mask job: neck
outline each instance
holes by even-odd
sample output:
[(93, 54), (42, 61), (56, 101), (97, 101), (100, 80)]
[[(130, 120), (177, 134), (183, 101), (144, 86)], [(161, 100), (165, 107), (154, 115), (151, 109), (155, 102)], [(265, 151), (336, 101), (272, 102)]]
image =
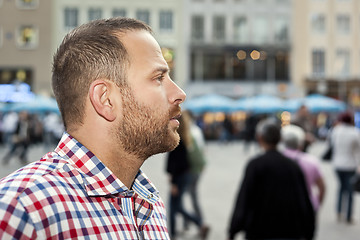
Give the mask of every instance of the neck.
[(140, 168), (144, 162), (145, 161), (135, 156), (122, 152), (123, 153), (117, 152), (112, 157), (110, 156), (103, 158), (101, 158), (103, 162), (113, 173), (128, 189), (131, 189), (136, 176), (138, 173)]
[(266, 151), (276, 150), (277, 148), (277, 146), (275, 145), (270, 144), (263, 142), (262, 145), (263, 149)]
[[(94, 154), (106, 167), (110, 169), (113, 174), (129, 189), (131, 189), (132, 185), (139, 170), (145, 160), (137, 156), (132, 154), (126, 153), (121, 146), (114, 146), (114, 142), (110, 140), (108, 136), (103, 138), (99, 135), (89, 136), (91, 135), (88, 131), (86, 135), (80, 132), (79, 131), (68, 133), (72, 136), (82, 144)], [(93, 142), (92, 139), (97, 139), (97, 141)]]

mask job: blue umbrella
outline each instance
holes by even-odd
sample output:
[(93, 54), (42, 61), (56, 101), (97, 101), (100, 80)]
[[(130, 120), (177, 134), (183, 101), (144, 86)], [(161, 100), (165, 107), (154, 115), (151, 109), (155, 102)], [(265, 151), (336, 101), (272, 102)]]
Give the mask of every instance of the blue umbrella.
[(11, 103), (0, 102), (0, 112), (8, 112), (10, 108), (11, 104)]
[(308, 108), (310, 112), (314, 113), (321, 112), (341, 112), (346, 110), (346, 105), (344, 102), (328, 97), (318, 94), (312, 94), (304, 98), (298, 98), (286, 100), (285, 103), (284, 110), (286, 111), (295, 112), (303, 105), (304, 105)]
[(265, 113), (274, 113), (282, 110), (283, 108), (283, 104), (284, 104), (282, 99), (275, 96), (267, 95), (257, 95), (259, 96), (255, 96), (246, 98), (242, 98), (236, 101), (235, 102), (233, 109), (235, 111), (240, 111), (238, 110), (246, 111), (250, 111), (254, 113), (260, 114)]
[(284, 100), (284, 105), (283, 109), (284, 111), (295, 112), (303, 105), (305, 105), (305, 98), (292, 98), (294, 99), (290, 99)]
[(232, 110), (235, 111), (251, 111), (252, 103), (252, 99), (249, 97), (244, 97), (234, 101), (234, 104)]
[(320, 94), (314, 94), (307, 96), (304, 100), (305, 105), (308, 107), (310, 112), (314, 112), (314, 113), (323, 111), (326, 112), (341, 112), (346, 110), (346, 105), (344, 102), (328, 97), (324, 96)]
[(231, 111), (233, 106), (234, 102), (232, 99), (221, 95), (213, 94), (208, 94), (200, 97), (195, 98), (185, 101), (182, 106), (183, 109), (191, 111), (195, 113), (210, 112), (227, 112)]

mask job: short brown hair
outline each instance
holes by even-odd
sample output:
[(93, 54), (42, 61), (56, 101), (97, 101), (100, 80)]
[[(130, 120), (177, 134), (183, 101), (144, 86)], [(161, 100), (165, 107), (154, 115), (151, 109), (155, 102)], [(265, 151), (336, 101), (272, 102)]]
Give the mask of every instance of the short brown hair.
[(126, 83), (126, 71), (129, 64), (128, 54), (124, 46), (119, 38), (119, 34), (134, 30), (144, 30), (152, 33), (151, 28), (143, 22), (129, 18), (120, 18), (102, 19), (93, 21), (76, 28), (66, 35), (54, 56), (53, 63), (52, 87), (64, 122), (65, 127), (67, 130), (70, 124), (83, 124), (85, 101), (91, 83), (96, 79), (103, 78), (113, 81), (119, 86), (124, 86)]

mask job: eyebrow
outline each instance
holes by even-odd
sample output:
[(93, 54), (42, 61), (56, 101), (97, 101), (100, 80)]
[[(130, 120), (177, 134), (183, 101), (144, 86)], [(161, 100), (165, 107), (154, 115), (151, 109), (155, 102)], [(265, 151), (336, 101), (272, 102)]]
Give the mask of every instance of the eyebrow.
[(163, 73), (167, 73), (168, 72), (169, 74), (170, 70), (168, 67), (157, 67), (156, 69), (152, 71), (152, 75), (153, 74), (160, 72)]

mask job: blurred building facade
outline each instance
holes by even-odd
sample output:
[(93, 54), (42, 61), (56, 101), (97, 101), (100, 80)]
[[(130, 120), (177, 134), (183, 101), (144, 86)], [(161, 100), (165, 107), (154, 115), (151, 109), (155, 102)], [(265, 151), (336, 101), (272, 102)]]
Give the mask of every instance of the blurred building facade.
[(30, 85), (33, 91), (40, 93), (48, 93), (51, 88), (51, 83), (50, 79), (51, 75), (51, 33), (52, 26), (51, 17), (51, 1), (31, 0), (0, 0), (0, 84), (7, 84), (17, 82), (24, 82)]
[(356, 100), (359, 96), (360, 86), (360, 2), (355, 0), (334, 0), (318, 1), (312, 0), (310, 1), (294, 1), (294, 21), (293, 25), (295, 30), (294, 35), (292, 58), (294, 63), (292, 67), (293, 73), (293, 81), (304, 87), (309, 92), (317, 92), (347, 101), (351, 102), (353, 105), (357, 105)]
[(175, 82), (185, 89), (189, 98), (208, 93), (216, 93), (236, 98), (261, 94), (271, 94), (286, 98), (302, 96), (312, 92), (317, 92), (345, 100), (360, 99), (360, 34), (360, 2), (353, 0), (308, 0), (304, 1), (286, 0), (140, 0), (132, 1), (118, 0), (0, 0), (0, 83), (7, 83), (17, 81), (28, 83), (34, 92), (51, 94), (51, 68), (52, 56), (65, 34), (75, 27), (90, 20), (115, 16), (133, 17), (147, 22), (154, 30), (155, 35), (172, 70), (171, 75)]
[(270, 94), (288, 96), (296, 93), (290, 80), (290, 65), (292, 5), (292, 0), (185, 0), (186, 4), (185, 11), (184, 30), (188, 48), (187, 61), (187, 93), (190, 97), (210, 92), (226, 95), (233, 97), (248, 96), (259, 94)]
[(53, 27), (53, 53), (67, 32), (79, 25), (95, 19), (106, 18), (120, 16), (130, 17), (139, 19), (149, 24), (153, 29), (156, 38), (162, 48), (163, 54), (171, 69), (171, 77), (180, 85), (184, 85), (185, 77), (185, 73), (182, 68), (185, 57), (185, 47), (182, 35), (183, 3), (178, 0), (152, 0), (154, 1), (142, 0), (131, 1), (125, 0), (108, 0), (104, 1), (92, 0), (53, 0), (52, 16), (54, 24)]

